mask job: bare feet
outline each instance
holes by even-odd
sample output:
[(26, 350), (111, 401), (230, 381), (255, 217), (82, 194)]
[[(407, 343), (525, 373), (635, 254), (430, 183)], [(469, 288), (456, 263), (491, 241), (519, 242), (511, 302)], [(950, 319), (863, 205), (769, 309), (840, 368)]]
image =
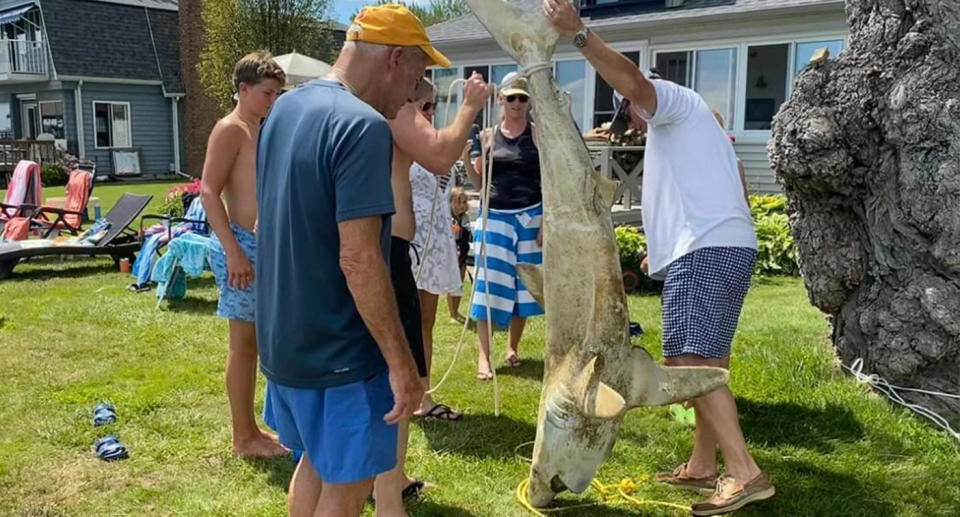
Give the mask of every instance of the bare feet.
[(279, 444), (274, 436), (271, 439), (271, 435), (260, 430), (258, 434), (252, 438), (234, 443), (233, 450), (233, 455), (242, 458), (259, 458), (257, 457), (270, 458), (279, 457), (289, 455), (291, 451)]

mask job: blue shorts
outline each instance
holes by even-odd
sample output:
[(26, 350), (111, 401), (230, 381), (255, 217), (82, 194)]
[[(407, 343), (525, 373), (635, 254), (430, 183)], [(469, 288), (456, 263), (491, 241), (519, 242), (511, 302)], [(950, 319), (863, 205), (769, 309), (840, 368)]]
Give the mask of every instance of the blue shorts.
[(366, 381), (319, 389), (292, 388), (268, 381), (264, 409), (264, 421), (277, 432), (281, 443), (292, 450), (305, 451), (311, 464), (323, 482), (338, 484), (352, 483), (370, 479), (395, 467), (397, 462), (397, 425), (387, 425), (382, 418), (393, 408), (393, 396), (389, 385), (387, 372), (383, 371)]
[(671, 263), (669, 267), (662, 294), (663, 326), (663, 356), (668, 357), (690, 354), (706, 358), (721, 358), (727, 356), (736, 330), (744, 299), (748, 291), (757, 251), (749, 248), (729, 247), (709, 247), (695, 250)]
[[(225, 252), (216, 234), (212, 234), (210, 245), (210, 264), (220, 291), (217, 315), (224, 318), (254, 323), (256, 302), (254, 286), (252, 284), (247, 290), (231, 288), (228, 284), (229, 277)], [(256, 265), (256, 234), (232, 222), (230, 226), (236, 240), (254, 269)]]

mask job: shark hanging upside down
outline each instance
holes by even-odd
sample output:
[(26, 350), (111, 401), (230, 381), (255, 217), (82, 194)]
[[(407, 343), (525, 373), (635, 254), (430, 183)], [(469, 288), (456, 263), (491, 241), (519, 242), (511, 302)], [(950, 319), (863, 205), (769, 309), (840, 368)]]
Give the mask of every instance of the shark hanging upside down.
[(570, 102), (554, 80), (550, 63), (558, 37), (541, 10), (541, 0), (466, 0), (474, 12), (501, 46), (517, 61), (528, 79), (538, 129), (544, 209), (544, 266), (519, 265), (520, 278), (546, 311), (547, 329), (545, 371), (529, 483), (529, 498), (536, 507), (549, 504), (557, 493), (568, 490), (578, 493), (586, 489), (613, 447), (624, 413), (632, 407), (667, 404), (692, 399), (726, 384), (729, 372), (718, 368), (674, 368), (661, 366), (643, 349), (630, 345), (628, 311), (611, 214), (617, 183), (599, 176), (570, 114)]

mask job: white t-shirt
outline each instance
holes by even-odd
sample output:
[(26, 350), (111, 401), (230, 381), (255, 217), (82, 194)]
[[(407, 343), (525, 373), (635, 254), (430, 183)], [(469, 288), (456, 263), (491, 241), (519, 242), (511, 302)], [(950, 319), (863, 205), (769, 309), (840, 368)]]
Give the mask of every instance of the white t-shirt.
[(756, 249), (757, 245), (754, 226), (749, 207), (744, 198), (734, 150), (724, 130), (720, 127), (706, 103), (695, 91), (665, 80), (653, 80), (658, 101), (656, 112), (652, 117), (647, 117), (649, 125), (644, 161), (642, 192), (642, 212), (644, 229), (648, 242), (649, 270), (653, 278), (664, 279), (670, 263), (697, 249), (707, 247), (744, 247)]

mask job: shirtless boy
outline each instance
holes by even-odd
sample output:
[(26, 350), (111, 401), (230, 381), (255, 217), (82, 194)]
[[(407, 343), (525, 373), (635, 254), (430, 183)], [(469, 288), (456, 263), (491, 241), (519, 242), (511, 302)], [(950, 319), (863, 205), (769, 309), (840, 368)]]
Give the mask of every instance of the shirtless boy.
[(258, 354), (255, 329), (254, 266), (256, 255), (255, 231), (257, 219), (256, 186), (256, 149), (260, 126), (285, 82), (285, 74), (268, 53), (262, 51), (249, 54), (238, 62), (234, 71), (233, 84), (239, 100), (234, 110), (216, 124), (209, 138), (201, 188), (202, 202), (214, 234), (211, 244), (211, 263), (220, 291), (217, 315), (229, 319), (229, 349), (226, 366), (226, 386), (231, 409), (233, 430), (233, 454), (242, 457), (269, 457), (283, 455), (289, 452), (278, 443), (275, 436), (259, 429), (256, 423), (253, 408)]
[[(463, 86), (464, 104), (460, 107), (453, 124), (439, 131), (425, 118), (418, 113), (418, 103), (408, 102), (389, 123), (394, 141), (391, 178), (395, 210), (391, 223), (391, 277), (403, 326), (425, 389), (429, 390), (429, 351), (424, 350), (418, 289), (411, 269), (410, 242), (414, 237), (416, 229), (409, 170), (415, 161), (434, 174), (447, 175), (462, 153), (469, 136), (471, 125), (490, 94), (490, 89), (479, 74), (474, 73)], [(398, 462), (396, 468), (375, 478), (375, 493), (378, 517), (402, 517), (406, 515), (403, 506), (403, 500), (417, 495), (424, 485), (422, 481), (410, 479), (403, 470), (409, 432), (408, 422), (403, 421), (398, 431)], [(418, 99), (435, 95), (433, 85), (424, 79), (416, 92)], [(427, 393), (417, 415), (429, 410), (434, 406)]]

